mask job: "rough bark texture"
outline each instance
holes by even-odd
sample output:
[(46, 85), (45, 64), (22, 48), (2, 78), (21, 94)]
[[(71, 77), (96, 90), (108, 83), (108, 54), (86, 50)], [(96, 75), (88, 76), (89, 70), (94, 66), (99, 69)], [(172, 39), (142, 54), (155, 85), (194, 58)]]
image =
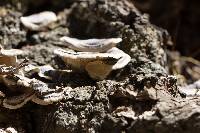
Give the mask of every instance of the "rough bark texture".
[[(23, 108), (16, 110), (10, 110), (0, 107), (0, 127), (14, 126), (19, 132), (48, 133), (85, 132), (136, 132), (140, 133), (147, 132), (156, 132), (160, 133), (175, 132), (198, 132), (200, 129), (199, 122), (200, 124), (200, 101), (198, 97), (190, 98), (183, 98), (179, 95), (176, 82), (177, 82), (176, 76), (170, 76), (167, 71), (166, 56), (164, 45), (167, 41), (166, 35), (166, 31), (151, 24), (150, 23), (147, 16), (142, 14), (136, 9), (132, 3), (127, 0), (122, 1), (116, 0), (87, 0), (80, 2), (66, 2), (67, 8), (55, 6), (52, 1), (52, 5), (48, 8), (59, 7), (55, 10), (61, 18), (58, 22), (47, 31), (34, 33), (26, 31), (19, 21), (19, 17), (24, 14), (28, 14), (29, 6), (22, 9), (11, 8), (6, 6), (0, 7), (0, 13), (1, 17), (0, 22), (1, 27), (0, 32), (0, 38), (5, 41), (0, 43), (6, 48), (14, 47), (22, 49), (26, 52), (20, 59), (27, 57), (30, 59), (30, 63), (39, 65), (50, 64), (56, 68), (60, 68), (64, 67), (63, 63), (57, 56), (53, 55), (53, 50), (60, 47), (57, 39), (63, 35), (67, 35), (78, 38), (97, 38), (122, 37), (123, 41), (118, 47), (130, 55), (132, 59), (130, 63), (124, 69), (113, 72), (106, 80), (100, 81), (95, 81), (89, 78), (87, 74), (74, 73), (71, 75), (64, 75), (58, 80), (54, 80), (55, 83), (61, 83), (74, 89), (65, 95), (65, 99), (58, 103), (47, 106), (43, 106), (30, 103), (26, 104)], [(7, 89), (2, 84), (0, 89)], [(5, 10), (6, 13), (2, 15), (1, 10)], [(12, 34), (13, 27), (16, 34)], [(58, 79), (55, 74), (55, 79)]]

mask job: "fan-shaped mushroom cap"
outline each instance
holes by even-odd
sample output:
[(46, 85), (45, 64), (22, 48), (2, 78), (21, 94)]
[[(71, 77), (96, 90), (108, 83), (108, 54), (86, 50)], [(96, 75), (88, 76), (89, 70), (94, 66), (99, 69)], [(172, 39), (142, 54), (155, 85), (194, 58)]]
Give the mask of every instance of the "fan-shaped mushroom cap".
[(34, 95), (34, 91), (30, 88), (30, 83), (31, 79), (16, 74), (11, 77), (3, 77), (3, 80), (5, 84), (8, 88), (10, 90), (13, 92), (15, 92), (15, 95), (8, 96), (6, 95), (3, 101), (3, 106), (6, 108), (12, 109), (16, 109), (21, 107), (25, 104), (30, 100), (31, 100)]
[(23, 53), (21, 50), (15, 49), (6, 50), (4, 49), (0, 46), (0, 82), (2, 82), (3, 75), (5, 75), (11, 73), (12, 73), (15, 68), (16, 67), (18, 66), (17, 57), (17, 55), (19, 55)]
[(7, 97), (3, 100), (3, 106), (6, 108), (13, 109), (17, 109), (25, 105), (28, 101), (32, 99), (34, 95), (34, 92), (33, 91), (29, 91), (27, 92), (26, 92), (20, 95)]
[(49, 24), (53, 22), (57, 21), (57, 17), (56, 14), (50, 11), (46, 11), (36, 14), (34, 14), (29, 16), (23, 17), (20, 18), (21, 23), (27, 28), (34, 31), (39, 31), (44, 29), (44, 27), (45, 27)]
[(70, 89), (70, 87), (59, 87), (54, 85), (56, 84), (50, 84), (49, 82), (49, 84), (42, 82), (38, 80), (32, 80), (31, 84), (30, 82), (31, 87), (36, 93), (32, 100), (34, 102), (41, 105), (46, 105), (54, 103), (52, 102), (57, 102), (63, 99), (64, 97), (64, 93), (66, 89)]
[(72, 66), (72, 67), (77, 69), (81, 71), (84, 70), (86, 70), (91, 77), (95, 79), (99, 79), (101, 80), (107, 77), (109, 73), (113, 70), (120, 69), (127, 65), (131, 59), (130, 56), (117, 48), (113, 48), (104, 53), (90, 52), (77, 52), (60, 49), (55, 50), (54, 53), (62, 58), (65, 63)]
[(17, 65), (17, 57), (16, 56), (21, 54), (24, 52), (22, 51), (17, 49), (13, 49), (7, 50), (3, 49), (0, 45), (0, 65), (13, 66), (13, 67)]
[(63, 99), (65, 91), (68, 90), (68, 91), (72, 88), (68, 87), (59, 87), (57, 86), (53, 83), (45, 83), (36, 79), (30, 79), (20, 75), (15, 74), (13, 77), (6, 77), (2, 78), (6, 81), (3, 82), (7, 83), (9, 89), (13, 91), (15, 91), (16, 95), (6, 96), (6, 95), (1, 97), (3, 97), (2, 105), (6, 108), (12, 109), (16, 109), (21, 107), (29, 101), (31, 100), (36, 103), (42, 105), (46, 105), (54, 103), (52, 102), (57, 102)]
[(59, 39), (64, 42), (65, 42), (66, 46), (74, 50), (88, 52), (104, 52), (112, 48), (113, 47), (115, 47), (117, 43), (121, 42), (123, 40), (120, 38), (116, 38), (100, 39), (93, 39), (81, 40), (74, 38), (72, 38), (65, 36)]

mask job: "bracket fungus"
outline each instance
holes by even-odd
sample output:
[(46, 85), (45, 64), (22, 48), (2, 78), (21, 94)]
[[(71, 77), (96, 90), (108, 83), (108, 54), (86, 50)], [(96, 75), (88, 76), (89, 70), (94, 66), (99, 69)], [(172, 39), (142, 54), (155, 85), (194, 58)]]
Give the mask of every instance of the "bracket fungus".
[[(25, 64), (27, 60), (25, 58), (25, 61), (19, 64), (17, 60), (17, 56), (16, 55), (22, 54), (22, 51), (14, 49), (6, 50), (4, 50), (1, 46), (0, 49), (0, 81), (6, 86), (6, 90), (4, 87), (4, 89), (0, 88), (0, 103), (3, 107), (11, 109), (17, 109), (21, 107), (29, 101), (31, 100), (36, 103), (38, 104), (45, 105), (52, 104), (53, 102), (57, 102), (63, 99), (65, 90), (69, 88), (65, 87), (60, 87), (55, 86), (51, 88), (50, 89), (49, 84), (43, 82), (33, 78), (33, 79), (24, 76), (24, 72), (27, 72), (32, 70), (38, 73), (39, 76), (47, 79), (51, 78), (47, 75), (44, 74), (49, 71), (54, 71), (54, 70), (51, 66), (47, 65), (46, 66), (34, 67), (30, 65), (28, 66)], [(25, 66), (25, 67), (24, 71), (19, 70), (23, 67)]]
[(33, 80), (32, 80), (30, 84), (31, 88), (35, 91), (35, 95), (32, 100), (34, 102), (41, 105), (46, 105), (51, 104), (55, 102), (57, 102), (63, 99), (64, 99), (64, 93), (66, 89), (70, 89), (70, 87), (59, 87), (54, 84), (50, 84), (50, 83), (48, 84), (35, 79)]
[(101, 39), (94, 39), (80, 40), (75, 38), (71, 38), (66, 36), (62, 37), (61, 36), (60, 41), (61, 41), (65, 43), (67, 47), (68, 47), (74, 50), (88, 52), (103, 52), (108, 50), (111, 49), (111, 48), (116, 46), (116, 44), (121, 42), (122, 40), (121, 38), (117, 38)]
[(20, 75), (15, 74), (11, 76), (7, 76), (3, 78), (4, 83), (10, 91), (8, 91), (12, 94), (4, 97), (3, 102), (3, 107), (11, 109), (16, 109), (21, 107), (29, 101), (34, 96), (34, 92), (30, 87), (29, 82), (30, 84), (30, 80), (29, 79), (25, 77)]
[(51, 88), (50, 89), (49, 84), (43, 82), (33, 78), (33, 79), (24, 76), (24, 72), (27, 72), (26, 68), (29, 68), (28, 72), (29, 71), (33, 70), (37, 72), (39, 76), (48, 79), (48, 75), (44, 75), (49, 71), (53, 71), (54, 70), (51, 66), (47, 65), (46, 66), (36, 67), (26, 66), (24, 70), (25, 71), (17, 71), (19, 70), (26, 65), (24, 64), (27, 60), (19, 64), (17, 60), (17, 56), (16, 55), (22, 54), (22, 51), (14, 49), (6, 50), (4, 50), (1, 46), (0, 48), (0, 80), (6, 87), (6, 89), (1, 89), (0, 92), (0, 102), (3, 107), (11, 109), (17, 109), (21, 107), (29, 101), (31, 100), (36, 103), (38, 104), (45, 105), (51, 104), (58, 101), (63, 99), (65, 90), (69, 88), (63, 87), (58, 88), (60, 87), (55, 86)]
[[(28, 89), (22, 88), (20, 87), (22, 86), (16, 86), (17, 82), (15, 82), (16, 78), (14, 75), (16, 74), (20, 74), (24, 75), (18, 70), (23, 67), (24, 63), (23, 61), (20, 65), (17, 60), (17, 55), (19, 55), (23, 53), (21, 50), (14, 49), (6, 50), (1, 47), (0, 48), (0, 82), (2, 82), (7, 86), (8, 90), (3, 90), (12, 94), (8, 96), (7, 93), (1, 92), (3, 95), (4, 93), (2, 103), (4, 107), (12, 109), (18, 108), (22, 106), (26, 102), (28, 98), (26, 97), (30, 97), (30, 94), (24, 92)], [(12, 95), (15, 93), (16, 93), (16, 95)]]
[[(16, 109), (21, 107), (29, 101), (32, 101), (38, 104), (42, 105), (46, 105), (54, 103), (64, 99), (65, 92), (70, 90), (70, 87), (60, 87), (53, 83), (46, 83), (36, 79), (35, 78), (31, 79), (24, 76), (24, 72), (28, 72), (32, 71), (38, 73), (38, 76), (47, 79), (51, 80), (50, 76), (52, 72), (58, 71), (48, 65), (42, 66), (25, 66), (23, 73), (20, 73), (20, 68), (24, 66), (23, 63), (19, 64), (17, 60), (17, 55), (22, 54), (22, 51), (13, 49), (9, 50), (5, 50), (0, 47), (0, 76), (1, 82), (3, 82), (7, 88), (7, 90), (0, 91), (1, 96), (1, 103), (3, 107), (11, 109)], [(74, 49), (71, 50), (55, 49), (54, 53), (62, 58), (66, 64), (68, 64), (80, 71), (84, 71), (88, 72), (88, 73), (91, 78), (101, 80), (106, 78), (112, 70), (120, 69), (126, 66), (130, 62), (131, 58), (128, 54), (125, 53), (121, 50), (115, 47), (117, 43), (121, 41), (121, 38), (112, 38), (110, 39), (90, 39), (83, 41), (77, 41), (82, 43), (76, 43), (77, 40), (69, 46)], [(75, 50), (79, 50), (84, 52), (76, 52), (72, 50)]]
[(16, 74), (11, 77), (8, 77), (4, 78), (4, 82), (7, 84), (9, 89), (14, 89), (16, 94), (17, 93), (19, 94), (17, 95), (6, 97), (6, 95), (2, 102), (3, 103), (3, 107), (11, 109), (17, 109), (21, 107), (29, 101), (31, 100), (32, 101), (38, 104), (42, 105), (46, 105), (51, 104), (55, 102), (57, 102), (63, 99), (64, 99), (64, 92), (68, 89), (70, 89), (70, 87), (58, 87), (54, 84), (51, 84), (45, 83), (36, 79), (32, 79), (19, 75)]
[(6, 129), (0, 128), (0, 133), (18, 133), (18, 132), (15, 128), (11, 127), (7, 127)]
[(19, 68), (20, 67), (18, 62), (17, 59), (17, 55), (19, 55), (23, 53), (21, 50), (15, 49), (6, 50), (4, 49), (0, 46), (0, 82), (1, 82), (3, 77), (6, 75), (16, 73), (18, 72)]
[(34, 14), (29, 16), (21, 17), (20, 20), (23, 25), (30, 30), (35, 31), (40, 31), (44, 29), (51, 23), (57, 21), (57, 17), (55, 13), (50, 11), (46, 11), (36, 14)]
[(13, 66), (13, 67), (18, 65), (17, 61), (17, 57), (16, 56), (21, 54), (24, 52), (22, 51), (17, 49), (13, 49), (7, 50), (3, 49), (0, 45), (0, 65)]
[(51, 72), (55, 72), (58, 70), (56, 70), (51, 66), (50, 65), (38, 66), (37, 66), (30, 65), (26, 66), (24, 70), (27, 72), (30, 72), (37, 73), (39, 77), (50, 80), (52, 80), (52, 77), (50, 75)]
[[(104, 45), (107, 45), (111, 42), (110, 39), (105, 39), (103, 40), (103, 44), (101, 38), (98, 43), (97, 38), (94, 46), (92, 42), (95, 39), (91, 39), (91, 43), (88, 43), (88, 49), (86, 49), (82, 44), (80, 48), (78, 43), (75, 43), (75, 45), (70, 45), (70, 48), (74, 48), (74, 50), (76, 50), (80, 49), (80, 51), (91, 51), (89, 52), (77, 52), (69, 50), (58, 49), (54, 51), (54, 53), (62, 58), (65, 63), (72, 66), (72, 67), (81, 71), (87, 71), (90, 77), (94, 79), (101, 80), (105, 79), (109, 74), (112, 70), (120, 69), (124, 67), (130, 62), (131, 58), (128, 54), (125, 53), (121, 50), (112, 46), (116, 46), (110, 44), (109, 48), (106, 46), (106, 51), (102, 50), (102, 47), (104, 47)], [(86, 41), (90, 42), (90, 39)], [(121, 39), (115, 39), (119, 41)], [(99, 46), (101, 47), (96, 47)], [(102, 53), (99, 52), (101, 51)]]

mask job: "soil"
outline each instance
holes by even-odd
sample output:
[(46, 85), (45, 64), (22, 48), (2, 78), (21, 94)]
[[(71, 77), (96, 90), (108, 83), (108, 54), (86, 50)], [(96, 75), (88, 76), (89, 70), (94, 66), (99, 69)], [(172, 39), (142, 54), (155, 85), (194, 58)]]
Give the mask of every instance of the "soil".
[[(59, 43), (59, 38), (63, 36), (69, 36), (81, 39), (98, 38), (120, 37), (124, 40), (117, 47), (127, 53), (131, 56), (131, 62), (124, 68), (120, 70), (114, 71), (105, 80), (99, 81), (93, 80), (85, 73), (76, 72), (64, 75), (53, 75), (53, 81), (46, 81), (34, 75), (30, 76), (46, 82), (49, 82), (66, 86), (72, 87), (73, 91), (65, 95), (64, 100), (47, 106), (38, 105), (34, 103), (29, 102), (21, 108), (16, 110), (10, 110), (0, 106), (0, 128), (14, 127), (20, 133), (55, 133), (78, 132), (114, 132), (135, 132), (140, 133), (149, 132), (162, 133), (173, 132), (194, 133), (200, 131), (200, 99), (197, 97), (186, 98), (179, 93), (178, 87), (194, 81), (200, 79), (200, 74), (188, 70), (198, 67), (196, 71), (200, 70), (199, 64), (185, 58), (183, 59), (181, 53), (185, 56), (191, 55), (193, 48), (189, 49), (191, 38), (187, 37), (186, 33), (181, 31), (187, 31), (189, 25), (180, 24), (180, 32), (179, 36), (176, 42), (170, 39), (174, 32), (170, 26), (165, 27), (163, 21), (167, 19), (171, 14), (174, 18), (176, 10), (181, 10), (174, 7), (171, 12), (164, 12), (167, 16), (156, 21), (157, 14), (151, 13), (160, 11), (153, 8), (153, 4), (147, 8), (141, 6), (140, 3), (127, 0), (120, 1), (116, 0), (85, 0), (77, 1), (71, 0), (67, 1), (63, 0), (40, 0), (40, 2), (32, 1), (23, 1), (7, 0), (0, 3), (0, 44), (6, 49), (13, 48), (22, 49), (25, 53), (17, 58), (22, 61), (26, 58), (30, 59), (28, 63), (39, 66), (49, 64), (57, 69), (66, 69), (64, 62), (57, 56), (53, 54), (53, 50), (66, 47)], [(29, 15), (45, 10), (49, 10), (53, 11), (59, 16), (59, 20), (44, 31), (38, 32), (28, 31), (20, 22), (20, 16)], [(196, 45), (196, 41), (192, 41), (194, 49), (200, 49)], [(0, 83), (0, 90), (7, 89), (4, 85)], [(180, 52), (171, 49), (177, 42), (176, 50), (180, 50)], [(150, 21), (148, 15), (141, 12), (150, 12)], [(169, 1), (165, 2), (170, 4), (174, 2)], [(190, 51), (184, 54), (184, 50)], [(186, 10), (184, 6), (180, 9)], [(183, 41), (184, 46), (180, 48)], [(155, 3), (156, 0), (149, 1)], [(168, 28), (169, 33), (164, 28)], [(194, 58), (198, 59), (195, 54)], [(183, 18), (182, 22), (186, 22)], [(162, 26), (163, 28), (157, 27)]]

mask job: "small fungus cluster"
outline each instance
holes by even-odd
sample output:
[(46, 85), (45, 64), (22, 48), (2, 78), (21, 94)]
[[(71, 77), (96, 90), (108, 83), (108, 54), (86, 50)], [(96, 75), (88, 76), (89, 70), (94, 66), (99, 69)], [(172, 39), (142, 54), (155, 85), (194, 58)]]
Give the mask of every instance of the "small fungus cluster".
[[(73, 50), (71, 50), (57, 49), (53, 52), (61, 57), (66, 64), (70, 65), (77, 70), (82, 71), (87, 71), (90, 77), (94, 79), (101, 80), (105, 79), (113, 69), (114, 70), (120, 69), (124, 67), (130, 62), (131, 58), (128, 54), (125, 53), (121, 50), (116, 47), (115, 47), (117, 43), (121, 42), (123, 40), (120, 38), (98, 39), (79, 40), (74, 38), (66, 37), (62, 37), (60, 40), (66, 43), (66, 45)], [(75, 50), (80, 51), (80, 52), (71, 51)]]
[[(6, 87), (0, 87), (0, 105), (6, 108), (12, 109), (16, 109), (21, 107), (29, 101), (32, 101), (38, 104), (43, 105), (47, 105), (62, 100), (64, 97), (65, 92), (72, 89), (69, 87), (60, 87), (53, 83), (46, 83), (39, 80), (35, 78), (30, 78), (24, 75), (30, 72), (34, 72), (38, 74), (39, 77), (44, 78), (48, 80), (52, 80), (50, 76), (46, 75), (46, 72), (53, 71), (57, 71), (61, 72), (66, 70), (56, 70), (49, 65), (41, 66), (33, 66), (27, 63), (28, 61), (25, 59), (23, 63), (18, 63), (17, 56), (23, 54), (23, 51), (16, 49), (5, 50), (0, 46), (0, 83)], [(116, 47), (116, 44), (122, 41), (122, 38), (96, 39), (80, 40), (78, 39), (67, 37), (60, 38), (60, 42), (64, 43), (70, 49), (66, 50), (62, 49), (55, 49), (54, 54), (62, 58), (65, 63), (75, 69), (82, 72), (87, 72), (92, 79), (98, 80), (102, 80), (106, 78), (112, 70), (120, 69), (126, 66), (130, 61), (131, 57)], [(47, 12), (43, 12), (29, 16), (20, 18), (21, 22), (27, 30), (37, 31), (41, 31), (47, 28), (49, 24), (54, 22), (58, 19), (55, 13), (46, 11)]]

